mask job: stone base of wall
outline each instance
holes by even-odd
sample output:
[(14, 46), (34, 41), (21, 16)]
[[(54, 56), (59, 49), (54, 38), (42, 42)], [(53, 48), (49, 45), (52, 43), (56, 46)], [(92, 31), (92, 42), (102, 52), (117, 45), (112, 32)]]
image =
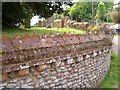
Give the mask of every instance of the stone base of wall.
[[(58, 59), (54, 58), (51, 60), (56, 60), (56, 62), (54, 63), (52, 63), (49, 61), (41, 65), (37, 68), (33, 67), (29, 68), (29, 69), (25, 69), (18, 74), (27, 73), (27, 70), (29, 70), (30, 73), (21, 77), (8, 80), (10, 81), (8, 82), (9, 81), (2, 83), (4, 84), (0, 84), (0, 88), (68, 88), (66, 87), (73, 88), (94, 88), (99, 86), (107, 73), (109, 68), (110, 62), (111, 52), (110, 48), (105, 48), (105, 49), (98, 51), (91, 51), (95, 53), (91, 56), (88, 53), (92, 52), (90, 51), (92, 50), (87, 51), (87, 55), (86, 53), (76, 55), (76, 56), (67, 55), (63, 56)], [(46, 67), (46, 69), (44, 70), (42, 69)]]

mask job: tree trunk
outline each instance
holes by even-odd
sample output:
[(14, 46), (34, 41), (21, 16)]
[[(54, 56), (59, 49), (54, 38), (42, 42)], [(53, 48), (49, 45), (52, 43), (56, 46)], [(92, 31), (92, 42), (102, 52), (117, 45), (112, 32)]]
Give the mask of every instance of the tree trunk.
[(25, 21), (25, 28), (30, 28), (30, 18), (26, 18)]

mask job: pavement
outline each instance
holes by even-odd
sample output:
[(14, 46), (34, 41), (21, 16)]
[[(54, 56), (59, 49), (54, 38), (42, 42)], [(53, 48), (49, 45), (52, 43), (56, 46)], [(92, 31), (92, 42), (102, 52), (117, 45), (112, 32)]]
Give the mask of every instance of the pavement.
[(117, 53), (120, 52), (120, 36), (116, 35), (115, 35), (113, 39), (113, 52)]

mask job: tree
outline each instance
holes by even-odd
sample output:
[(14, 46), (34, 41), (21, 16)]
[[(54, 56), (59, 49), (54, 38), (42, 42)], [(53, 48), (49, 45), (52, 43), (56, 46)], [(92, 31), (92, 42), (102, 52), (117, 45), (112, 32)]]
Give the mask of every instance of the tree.
[(54, 12), (61, 13), (62, 13), (63, 9), (61, 6), (62, 6), (62, 3), (60, 2), (3, 2), (2, 5), (3, 12), (2, 13), (2, 19), (3, 19), (2, 21), (3, 27), (16, 27), (16, 24), (20, 24), (21, 23), (27, 25), (29, 28), (30, 22), (30, 18), (31, 20), (32, 16), (37, 15), (41, 15), (39, 16), (47, 18), (52, 16)]
[(106, 12), (109, 12), (113, 10), (113, 4), (114, 6), (113, 2), (104, 2), (106, 8)]
[(63, 11), (63, 15), (65, 16), (69, 16), (69, 13), (70, 9), (67, 9)]
[(33, 12), (34, 14), (33, 10), (29, 5), (29, 3), (22, 2), (24, 3), (21, 3), (23, 11), (24, 16), (23, 14), (24, 18), (23, 16), (24, 20), (23, 25), (25, 25), (25, 28), (30, 28), (30, 20), (33, 16)]
[(80, 2), (79, 4), (78, 2), (74, 4), (70, 9), (69, 14), (72, 18), (77, 20), (78, 18), (79, 20), (80, 8)]
[(14, 27), (16, 23), (17, 24), (19, 22), (21, 22), (23, 18), (23, 12), (21, 11), (23, 11), (21, 6), (19, 2), (13, 3), (12, 2), (6, 3), (8, 2), (3, 2), (2, 5), (2, 26), (5, 27)]
[(114, 4), (112, 3), (114, 2), (104, 2), (106, 9), (107, 16), (105, 20), (105, 21), (110, 22), (112, 22), (112, 20), (109, 14), (113, 9)]
[(61, 14), (58, 14), (57, 12), (55, 13), (54, 13), (52, 17), (53, 17), (54, 20), (56, 20), (61, 18)]
[(102, 2), (101, 1), (98, 5), (98, 8), (96, 14), (96, 21), (98, 22), (105, 21), (106, 17), (106, 8), (104, 3)]
[(69, 14), (74, 20), (81, 21), (88, 21), (92, 18), (91, 14), (92, 16), (92, 3), (90, 2), (76, 2), (70, 9)]

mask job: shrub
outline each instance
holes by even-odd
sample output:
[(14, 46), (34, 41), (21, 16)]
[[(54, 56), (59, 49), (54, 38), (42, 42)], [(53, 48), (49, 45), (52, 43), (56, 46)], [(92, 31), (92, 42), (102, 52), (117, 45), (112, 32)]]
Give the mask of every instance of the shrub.
[(111, 18), (114, 23), (120, 23), (120, 11), (113, 10), (115, 11), (111, 12), (110, 17), (111, 15)]

